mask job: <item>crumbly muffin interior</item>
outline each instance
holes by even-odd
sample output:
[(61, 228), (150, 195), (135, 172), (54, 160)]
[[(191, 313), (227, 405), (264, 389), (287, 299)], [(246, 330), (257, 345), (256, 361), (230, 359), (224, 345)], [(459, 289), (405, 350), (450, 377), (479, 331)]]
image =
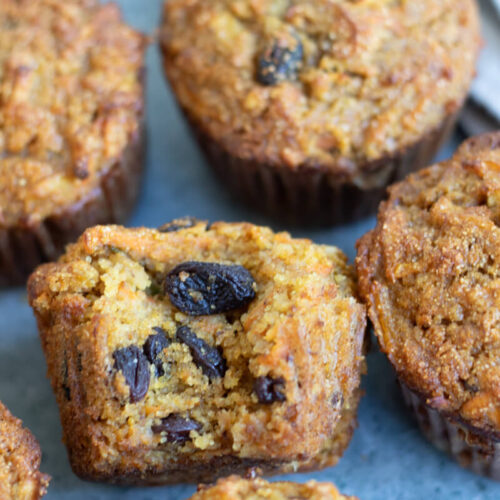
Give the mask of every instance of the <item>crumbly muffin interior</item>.
[(203, 1), (170, 0), (165, 2), (162, 38), (167, 74), (181, 105), (201, 128), (233, 155), (266, 163), (296, 167), (304, 164), (329, 166), (349, 178), (355, 174), (357, 163), (382, 157), (415, 143), (425, 134), (436, 128), (461, 105), (473, 76), (475, 61), (480, 42), (476, 5), (472, 0), (419, 1), (393, 0), (258, 0), (221, 0)]
[(142, 110), (142, 92), (141, 71), (143, 64), (144, 38), (122, 22), (119, 8), (113, 4), (101, 5), (97, 0), (1, 0), (0, 5), (0, 177), (3, 188), (0, 193), (0, 225), (7, 226), (20, 221), (34, 223), (57, 210), (82, 198), (99, 182), (99, 174), (106, 170), (122, 153), (138, 129)]
[[(119, 461), (121, 452), (148, 448), (148, 463), (164, 463), (166, 458), (204, 461), (212, 456), (229, 455), (258, 459), (271, 457), (279, 461), (308, 460), (332, 445), (336, 427), (344, 412), (355, 412), (362, 362), (361, 347), (365, 323), (363, 307), (354, 299), (354, 281), (344, 256), (336, 248), (314, 245), (247, 224), (195, 223), (193, 227), (167, 232), (100, 227), (86, 232), (80, 243), (71, 247), (59, 264), (46, 265), (48, 293), (35, 292), (34, 307), (42, 317), (47, 314), (59, 335), (64, 328), (56, 323), (62, 316), (76, 326), (61, 339), (44, 338), (53, 383), (64, 404), (80, 404), (97, 429), (100, 459)], [(194, 261), (243, 266), (253, 277), (254, 297), (237, 309), (210, 315), (191, 316), (174, 305), (165, 290), (165, 278), (177, 265)], [(52, 350), (66, 351), (58, 360)], [(130, 372), (125, 357), (137, 368)]]
[(389, 201), (381, 206), (377, 228), (360, 241), (357, 262), (361, 292), (369, 304), (369, 312), (382, 347), (403, 380), (414, 390), (426, 397), (428, 404), (485, 432), (499, 437), (500, 425), (500, 332), (498, 327), (500, 300), (500, 134), (492, 134), (467, 141), (452, 159), (410, 176), (407, 180), (391, 188)]
[(213, 500), (217, 499), (232, 500), (355, 500), (355, 497), (348, 497), (341, 495), (335, 487), (331, 484), (312, 481), (303, 484), (288, 482), (275, 482), (271, 483), (261, 479), (246, 479), (236, 476), (233, 476), (219, 481), (214, 486), (201, 488), (190, 500)]

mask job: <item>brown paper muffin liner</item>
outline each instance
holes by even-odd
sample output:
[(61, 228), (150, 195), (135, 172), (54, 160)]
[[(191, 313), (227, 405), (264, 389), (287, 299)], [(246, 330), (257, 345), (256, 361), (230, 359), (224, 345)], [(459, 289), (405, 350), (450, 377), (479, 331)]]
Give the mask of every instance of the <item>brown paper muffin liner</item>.
[(475, 433), (473, 429), (464, 426), (448, 417), (441, 415), (438, 411), (427, 406), (423, 397), (408, 388), (405, 384), (400, 382), (403, 395), (406, 403), (416, 416), (420, 429), (424, 435), (434, 446), (450, 455), (463, 467), (469, 469), (478, 474), (500, 481), (500, 443), (488, 438), (483, 434)]
[(140, 189), (144, 161), (145, 143), (145, 127), (143, 123), (119, 160), (102, 172), (97, 186), (82, 199), (32, 226), (20, 226), (0, 229), (0, 286), (22, 285), (35, 267), (44, 262), (54, 260), (63, 252), (66, 245), (77, 239), (86, 228), (97, 224), (125, 222), (136, 202)]
[(385, 195), (387, 186), (406, 177), (409, 173), (427, 165), (431, 162), (442, 145), (449, 137), (459, 113), (450, 114), (441, 125), (413, 145), (390, 156), (368, 162), (360, 167), (360, 174), (352, 180), (346, 180), (329, 168), (319, 165), (311, 166), (305, 165), (293, 170), (285, 165), (279, 166), (262, 163), (251, 159), (238, 158), (229, 153), (215, 140), (208, 135), (189, 114), (185, 109), (185, 115), (209, 163), (217, 175), (235, 196), (250, 205), (284, 222), (295, 225), (320, 226), (344, 224), (374, 213)]

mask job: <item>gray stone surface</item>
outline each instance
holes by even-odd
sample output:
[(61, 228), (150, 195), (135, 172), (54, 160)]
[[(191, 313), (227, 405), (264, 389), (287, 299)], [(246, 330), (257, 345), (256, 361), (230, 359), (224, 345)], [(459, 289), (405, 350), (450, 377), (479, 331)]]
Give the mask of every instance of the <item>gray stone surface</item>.
[[(500, 485), (462, 470), (443, 454), (437, 451), (424, 440), (402, 404), (390, 367), (374, 347), (369, 356), (369, 375), (363, 380), (366, 393), (361, 405), (358, 428), (351, 445), (338, 466), (316, 473), (287, 477), (300, 481), (311, 478), (335, 482), (344, 491), (366, 500), (403, 500), (424, 499), (491, 500), (500, 498)], [(40, 441), (43, 451), (43, 470), (53, 476), (47, 500), (113, 500), (117, 499), (154, 500), (185, 499), (196, 489), (192, 486), (181, 486), (150, 488), (122, 488), (91, 484), (81, 481), (72, 474), (61, 439), (61, 433), (56, 403), (45, 375), (46, 367), (40, 347), (35, 322), (27, 304), (24, 289), (0, 292), (0, 399), (29, 426)], [(163, 78), (156, 48), (152, 46), (148, 58), (148, 105), (149, 149), (147, 174), (141, 201), (130, 225), (156, 226), (177, 216), (188, 214), (213, 220), (246, 220), (270, 225), (281, 230), (272, 222), (236, 204), (205, 167), (203, 161), (180, 116)], [(333, 230), (291, 231), (298, 236), (308, 236), (318, 242), (338, 245), (353, 259), (355, 240), (374, 224), (373, 218), (358, 224)], [(160, 11), (160, 0), (121, 0), (127, 18), (133, 25), (153, 33)]]

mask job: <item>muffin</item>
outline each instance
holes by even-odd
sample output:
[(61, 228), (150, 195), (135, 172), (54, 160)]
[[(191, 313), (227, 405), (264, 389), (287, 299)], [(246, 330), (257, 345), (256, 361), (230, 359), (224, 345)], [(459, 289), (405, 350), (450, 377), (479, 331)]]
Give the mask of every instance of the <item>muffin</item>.
[(380, 344), (396, 371), (407, 400), (414, 410), (423, 432), (436, 446), (449, 452), (462, 465), (494, 479), (500, 479), (500, 348), (500, 331), (498, 327), (500, 254), (500, 132), (469, 139), (463, 144), (453, 158), (409, 176), (406, 180), (389, 188), (389, 199), (381, 205), (376, 228), (359, 241), (356, 263), (362, 298), (367, 302), (369, 315)]
[(365, 327), (365, 308), (357, 302), (352, 271), (341, 251), (246, 223), (237, 224), (196, 222), (190, 227), (178, 221), (159, 230), (101, 226), (87, 230), (57, 263), (44, 264), (29, 278), (29, 300), (37, 319), (48, 366), (49, 377), (58, 400), (64, 436), (73, 470), (82, 478), (125, 484), (160, 484), (182, 482), (209, 482), (232, 473), (242, 473), (257, 466), (266, 474), (315, 469), (335, 464), (348, 444), (356, 423), (360, 378), (364, 365), (362, 346)]
[(37, 500), (45, 495), (50, 477), (39, 472), (39, 467), (41, 459), (41, 453), (39, 445), (35, 438), (28, 429), (23, 428), (21, 421), (13, 416), (0, 401), (0, 499), (5, 500)]
[(145, 39), (122, 22), (118, 6), (111, 4), (102, 5), (96, 0), (1, 0), (0, 5), (0, 286), (24, 283), (30, 272), (41, 262), (57, 258), (69, 241), (74, 241), (87, 226), (101, 223), (124, 221), (133, 206), (139, 189), (143, 159), (143, 75)]
[(315, 481), (310, 481), (304, 484), (288, 482), (278, 482), (270, 483), (262, 479), (246, 479), (236, 476), (232, 476), (227, 478), (219, 480), (215, 486), (200, 487), (198, 492), (189, 499), (192, 500), (294, 500), (298, 499), (305, 500), (358, 500), (354, 497), (348, 497), (341, 495), (335, 487), (329, 483), (319, 483)]
[(165, 70), (172, 88), (210, 164), (236, 196), (287, 222), (312, 225), (344, 223), (375, 212), (388, 184), (429, 163), (450, 130), (466, 96), (472, 78), (479, 45), (478, 15), (475, 0), (425, 0), (418, 2), (353, 0), (258, 0), (170, 0), (165, 3), (161, 39)]

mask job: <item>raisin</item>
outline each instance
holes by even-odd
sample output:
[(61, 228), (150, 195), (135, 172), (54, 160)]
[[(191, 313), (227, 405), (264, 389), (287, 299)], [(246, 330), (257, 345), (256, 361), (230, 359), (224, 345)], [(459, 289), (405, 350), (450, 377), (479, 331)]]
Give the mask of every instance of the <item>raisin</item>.
[(178, 265), (167, 275), (165, 283), (165, 291), (169, 296), (171, 301), (179, 310), (193, 316), (216, 314), (240, 308), (255, 298), (255, 281), (247, 269), (238, 265), (225, 265), (216, 263), (198, 262), (191, 261)]
[(199, 431), (202, 427), (200, 423), (190, 418), (182, 417), (176, 414), (172, 414), (167, 417), (162, 419), (160, 424), (152, 426), (152, 431), (157, 434), (164, 433), (166, 434), (167, 441), (173, 443), (182, 443), (190, 440), (190, 432), (194, 430)]
[(280, 391), (284, 386), (285, 382), (283, 378), (274, 379), (268, 376), (264, 376), (256, 378), (254, 385), (254, 390), (257, 396), (259, 403), (266, 404), (270, 404), (276, 402), (282, 402), (286, 401), (286, 396)]
[(175, 232), (183, 229), (187, 229), (193, 227), (199, 223), (206, 222), (193, 217), (182, 217), (184, 218), (175, 219), (170, 222), (163, 225), (158, 228), (158, 231), (164, 233)]
[(130, 401), (133, 403), (142, 400), (145, 396), (148, 390), (150, 381), (150, 369), (148, 360), (142, 351), (136, 345), (131, 346), (116, 350), (113, 354), (116, 369), (122, 372), (126, 382), (130, 389)]
[(188, 326), (182, 326), (177, 329), (176, 336), (178, 340), (188, 346), (194, 362), (203, 372), (210, 379), (223, 377), (227, 369), (225, 361), (218, 349), (207, 344), (204, 340), (199, 338)]
[(71, 400), (71, 391), (69, 385), (68, 365), (66, 357), (65, 356), (63, 363), (63, 379), (62, 384), (61, 386), (65, 395), (66, 400), (69, 401)]
[(287, 35), (275, 40), (267, 47), (259, 58), (258, 63), (257, 80), (264, 85), (274, 85), (283, 81), (295, 79), (302, 62), (303, 56), (303, 46), (299, 38), (288, 33)]
[(62, 386), (64, 392), (65, 398), (68, 401), (72, 400), (71, 399), (71, 391), (69, 387), (65, 385)]
[(143, 347), (144, 353), (149, 362), (155, 366), (157, 376), (163, 376), (165, 372), (164, 371), (162, 360), (158, 358), (162, 351), (171, 344), (171, 340), (167, 336), (165, 331), (160, 327), (155, 327), (153, 328), (157, 333), (148, 337)]

